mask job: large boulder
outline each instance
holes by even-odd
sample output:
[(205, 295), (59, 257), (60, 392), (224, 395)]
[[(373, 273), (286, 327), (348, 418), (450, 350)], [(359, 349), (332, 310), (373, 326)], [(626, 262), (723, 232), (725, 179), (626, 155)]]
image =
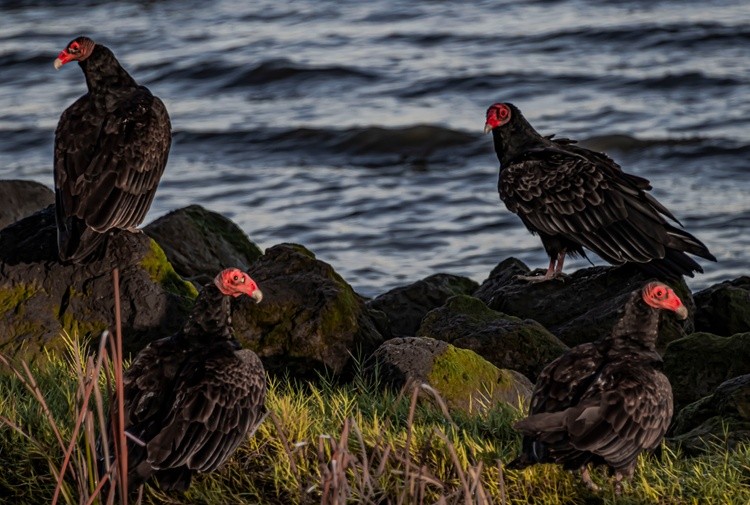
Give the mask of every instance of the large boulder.
[[(650, 279), (632, 265), (616, 267), (592, 267), (575, 271), (564, 279), (535, 283), (517, 279), (517, 275), (527, 275), (530, 269), (513, 257), (499, 264), (491, 273), (489, 277), (474, 294), (492, 309), (522, 318), (530, 318), (536, 320), (571, 347), (582, 343), (596, 340), (609, 334), (631, 292), (640, 289)], [(686, 323), (680, 323), (673, 316), (662, 317), (658, 347), (663, 350), (669, 342), (685, 336), (688, 332), (692, 332), (692, 315), (695, 311), (691, 294), (684, 281), (670, 283), (691, 314)]]
[(325, 370), (335, 375), (346, 375), (351, 372), (354, 359), (363, 359), (376, 349), (383, 339), (370, 318), (364, 302), (330, 265), (315, 258), (314, 254), (302, 246), (294, 244), (280, 244), (267, 249), (265, 254), (252, 265), (248, 271), (264, 293), (263, 302), (256, 305), (247, 300), (240, 300), (233, 314), (233, 325), (238, 338), (261, 357), (267, 369), (272, 372), (287, 372), (296, 376), (314, 376), (315, 372)]
[(237, 225), (226, 217), (197, 205), (192, 205), (171, 212), (156, 220), (144, 228), (144, 232), (156, 241), (162, 248), (176, 272), (184, 278), (188, 279), (201, 286), (213, 279), (217, 272), (229, 267), (236, 267), (246, 271), (250, 264), (262, 255), (262, 251), (255, 245)]
[(501, 403), (517, 408), (529, 400), (534, 385), (524, 376), (512, 370), (501, 370), (470, 350), (457, 348), (445, 342), (427, 338), (407, 337), (391, 339), (382, 344), (373, 355), (367, 369), (370, 374), (376, 374), (385, 383), (398, 389), (424, 383), (435, 389), (445, 401), (449, 408), (459, 409), (468, 412), (483, 411)]
[(726, 336), (750, 331), (750, 277), (743, 276), (736, 279), (723, 282), (696, 293), (694, 297), (696, 306), (695, 323), (696, 330)]
[(479, 299), (463, 295), (451, 298), (441, 307), (430, 312), (425, 316), (417, 333), (418, 337), (427, 337), (448, 342), (458, 347), (472, 350), (499, 368), (507, 368), (515, 370), (534, 380), (542, 369), (551, 361), (566, 351), (568, 347), (536, 321), (514, 317), (490, 309)]
[(727, 380), (741, 375), (750, 374), (750, 332), (735, 335), (731, 337), (724, 337), (706, 333), (696, 333), (670, 343), (664, 354), (664, 370), (672, 385), (676, 405), (682, 406), (695, 401), (713, 392), (717, 386)]
[(41, 348), (60, 348), (63, 344), (63, 331), (72, 337), (97, 336), (104, 329), (114, 327), (114, 302), (112, 270), (119, 267), (122, 323), (125, 350), (136, 351), (152, 339), (170, 334), (182, 325), (197, 293), (195, 288), (177, 275), (156, 243), (142, 233), (114, 232), (109, 239), (104, 256), (82, 265), (62, 264), (58, 261), (54, 209), (50, 207), (0, 230), (0, 344), (4, 352), (17, 353), (22, 350), (32, 358)]
[(740, 443), (750, 441), (750, 375), (741, 375), (721, 384), (712, 394), (689, 405), (680, 411), (675, 418), (671, 430), (670, 441), (678, 443), (687, 453), (695, 453), (714, 448), (718, 445), (733, 449)]
[(430, 310), (442, 306), (449, 297), (461, 294), (472, 294), (477, 288), (479, 284), (470, 278), (443, 273), (432, 275), (409, 285), (395, 288), (369, 301), (367, 305), (370, 309), (383, 312), (387, 318), (387, 326), (390, 336), (414, 336), (423, 318)]
[(41, 210), (54, 203), (55, 197), (53, 191), (46, 186), (38, 182), (22, 180), (4, 180), (0, 182), (0, 230), (11, 224), (25, 217), (27, 217)]

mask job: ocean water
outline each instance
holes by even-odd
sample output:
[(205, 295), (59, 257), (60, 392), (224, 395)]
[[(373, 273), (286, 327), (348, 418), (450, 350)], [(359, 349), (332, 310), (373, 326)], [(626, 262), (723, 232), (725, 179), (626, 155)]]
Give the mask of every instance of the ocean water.
[[(19, 0), (0, 3), (0, 178), (34, 179), (52, 187), (52, 142), (59, 114), (86, 90), (82, 72), (75, 64), (55, 72), (51, 62), (73, 37), (83, 33), (110, 47), (132, 75), (167, 103), (175, 135), (170, 160), (146, 222), (193, 202), (229, 216), (262, 248), (283, 242), (300, 242), (338, 270), (361, 294), (370, 296), (437, 272), (460, 274), (482, 281), (497, 262), (512, 254), (533, 267), (546, 267), (547, 259), (540, 244), (500, 202), (496, 190), (498, 166), (490, 137), (482, 134), (486, 107), (497, 101), (513, 101), (540, 132), (575, 138), (612, 156), (628, 171), (651, 179), (655, 195), (718, 257), (719, 263), (702, 262), (706, 273), (688, 281), (694, 290), (750, 272), (750, 4), (746, 1), (454, 1), (217, 1), (169, 0), (104, 2)], [(588, 265), (579, 260), (565, 263), (568, 271)]]

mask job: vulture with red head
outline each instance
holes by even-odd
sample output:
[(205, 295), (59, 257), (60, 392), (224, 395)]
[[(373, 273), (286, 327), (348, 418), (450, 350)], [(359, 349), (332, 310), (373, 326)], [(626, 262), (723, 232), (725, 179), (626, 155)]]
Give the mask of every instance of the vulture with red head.
[(655, 449), (665, 435), (673, 414), (673, 399), (671, 385), (661, 370), (662, 360), (655, 348), (661, 311), (674, 312), (680, 320), (687, 317), (687, 310), (671, 288), (659, 282), (651, 282), (632, 293), (610, 335), (596, 342), (582, 344), (571, 349), (545, 367), (539, 376), (532, 395), (529, 416), (515, 424), (515, 428), (524, 435), (521, 455), (509, 464), (508, 468), (522, 468), (539, 463), (557, 463), (568, 469), (580, 471), (585, 484), (592, 489), (597, 488), (591, 480), (588, 469), (589, 465), (605, 465), (615, 473), (616, 492), (621, 492), (621, 479), (632, 477), (638, 454)]
[[(213, 282), (206, 285), (199, 294), (189, 319), (182, 330), (172, 336), (154, 341), (140, 351), (124, 374), (123, 400), (128, 456), (128, 487), (132, 493), (146, 483), (154, 483), (164, 490), (186, 491), (195, 472), (212, 472), (225, 462), (235, 450), (257, 427), (265, 416), (266, 377), (261, 361), (253, 351), (242, 348), (234, 336), (231, 324), (231, 302), (235, 297), (249, 296), (257, 303), (262, 300), (262, 292), (246, 273), (231, 267), (219, 273)], [(112, 401), (115, 417), (117, 413), (117, 398)]]
[(649, 274), (664, 279), (675, 279), (704, 270), (689, 254), (716, 261), (705, 245), (693, 235), (669, 223), (668, 218), (680, 224), (673, 214), (650, 194), (651, 186), (647, 179), (626, 173), (607, 155), (577, 146), (574, 140), (543, 137), (528, 122), (517, 107), (509, 103), (497, 103), (488, 108), (484, 130), (493, 134), (494, 146), (500, 165), (498, 188), (501, 199), (509, 210), (518, 215), (523, 223), (531, 232), (539, 235), (550, 260), (546, 275), (538, 277), (525, 277), (530, 281), (540, 281), (562, 276), (563, 263), (566, 255), (585, 256), (584, 248), (592, 251), (614, 266), (631, 262)]
[(88, 91), (62, 113), (55, 134), (54, 157), (54, 178), (59, 257), (62, 261), (80, 263), (87, 261), (103, 243), (110, 230), (119, 229), (133, 230), (143, 221), (152, 201), (166, 164), (171, 143), (171, 124), (165, 105), (145, 87), (138, 84), (121, 65), (110, 49), (82, 35), (70, 42), (53, 63), (57, 69), (70, 62), (77, 61), (85, 76)]

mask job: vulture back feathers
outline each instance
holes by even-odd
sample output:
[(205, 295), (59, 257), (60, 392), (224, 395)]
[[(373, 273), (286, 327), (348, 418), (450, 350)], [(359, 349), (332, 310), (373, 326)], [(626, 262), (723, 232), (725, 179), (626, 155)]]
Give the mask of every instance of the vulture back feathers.
[[(195, 472), (209, 472), (218, 468), (260, 423), (265, 415), (266, 378), (263, 366), (256, 354), (241, 347), (232, 334), (230, 304), (232, 297), (247, 295), (259, 302), (263, 296), (254, 281), (245, 273), (237, 269), (228, 269), (221, 272), (213, 283), (207, 284), (200, 293), (190, 317), (182, 330), (175, 335), (152, 342), (139, 353), (124, 374), (124, 399), (125, 429), (137, 442), (128, 437), (128, 486), (132, 492), (145, 483), (155, 481), (162, 490), (186, 491)], [(116, 398), (111, 405), (117, 406)]]
[(77, 60), (85, 75), (88, 91), (63, 112), (56, 128), (54, 154), (54, 177), (59, 256), (62, 261), (83, 262), (98, 250), (111, 229), (133, 229), (143, 221), (152, 201), (166, 164), (171, 143), (171, 124), (165, 105), (145, 87), (139, 85), (121, 66), (110, 50), (86, 37), (78, 37), (69, 43), (55, 61), (55, 68)]
[(662, 360), (655, 347), (658, 334), (659, 313), (663, 310), (675, 312), (680, 319), (687, 317), (687, 310), (671, 289), (660, 282), (651, 282), (631, 295), (611, 334), (599, 341), (576, 346), (546, 366), (540, 375), (534, 389), (528, 417), (516, 423), (515, 427), (524, 434), (521, 455), (508, 466), (512, 468), (521, 468), (537, 463), (558, 463), (569, 469), (584, 470), (587, 464), (606, 465), (614, 471), (618, 479), (632, 476), (637, 457), (641, 452), (656, 449), (666, 432), (673, 414), (672, 390), (668, 379), (661, 371)]
[(516, 214), (531, 232), (539, 235), (546, 251), (553, 262), (561, 255), (560, 263), (566, 254), (585, 256), (585, 249), (591, 250), (612, 265), (634, 263), (649, 274), (665, 279), (675, 279), (683, 275), (693, 276), (693, 272), (703, 272), (702, 268), (689, 254), (716, 261), (705, 245), (691, 234), (669, 223), (669, 219), (681, 226), (673, 214), (650, 194), (651, 186), (647, 179), (623, 172), (618, 164), (604, 154), (583, 148), (570, 139), (555, 139), (540, 135), (528, 122), (517, 107), (508, 103), (497, 103), (488, 108), (485, 131), (492, 131), (495, 150), (500, 164), (498, 191), (508, 210)]

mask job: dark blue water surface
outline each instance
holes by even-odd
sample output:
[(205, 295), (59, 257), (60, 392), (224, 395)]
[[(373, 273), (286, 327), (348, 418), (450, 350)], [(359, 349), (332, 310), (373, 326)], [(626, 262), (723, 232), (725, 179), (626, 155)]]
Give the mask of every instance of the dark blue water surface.
[[(33, 179), (52, 186), (52, 137), (59, 115), (85, 88), (82, 72), (73, 64), (55, 73), (51, 62), (71, 38), (83, 33), (110, 47), (133, 76), (165, 101), (173, 120), (174, 142), (168, 166), (147, 221), (194, 202), (232, 217), (262, 248), (288, 241), (302, 243), (337, 269), (360, 293), (371, 296), (438, 271), (463, 274), (481, 281), (499, 260), (513, 254), (533, 266), (547, 266), (541, 245), (499, 201), (496, 190), (498, 164), (489, 137), (481, 135), (486, 107), (496, 101), (513, 101), (541, 132), (574, 137), (609, 153), (628, 171), (650, 178), (655, 194), (719, 257), (719, 263), (703, 263), (707, 273), (689, 281), (694, 290), (748, 272), (750, 236), (750, 4), (746, 1), (519, 1), (497, 2), (433, 1), (210, 1), (50, 2), (26, 0), (0, 3), (0, 178)], [(567, 264), (570, 270), (587, 265), (580, 261)]]

